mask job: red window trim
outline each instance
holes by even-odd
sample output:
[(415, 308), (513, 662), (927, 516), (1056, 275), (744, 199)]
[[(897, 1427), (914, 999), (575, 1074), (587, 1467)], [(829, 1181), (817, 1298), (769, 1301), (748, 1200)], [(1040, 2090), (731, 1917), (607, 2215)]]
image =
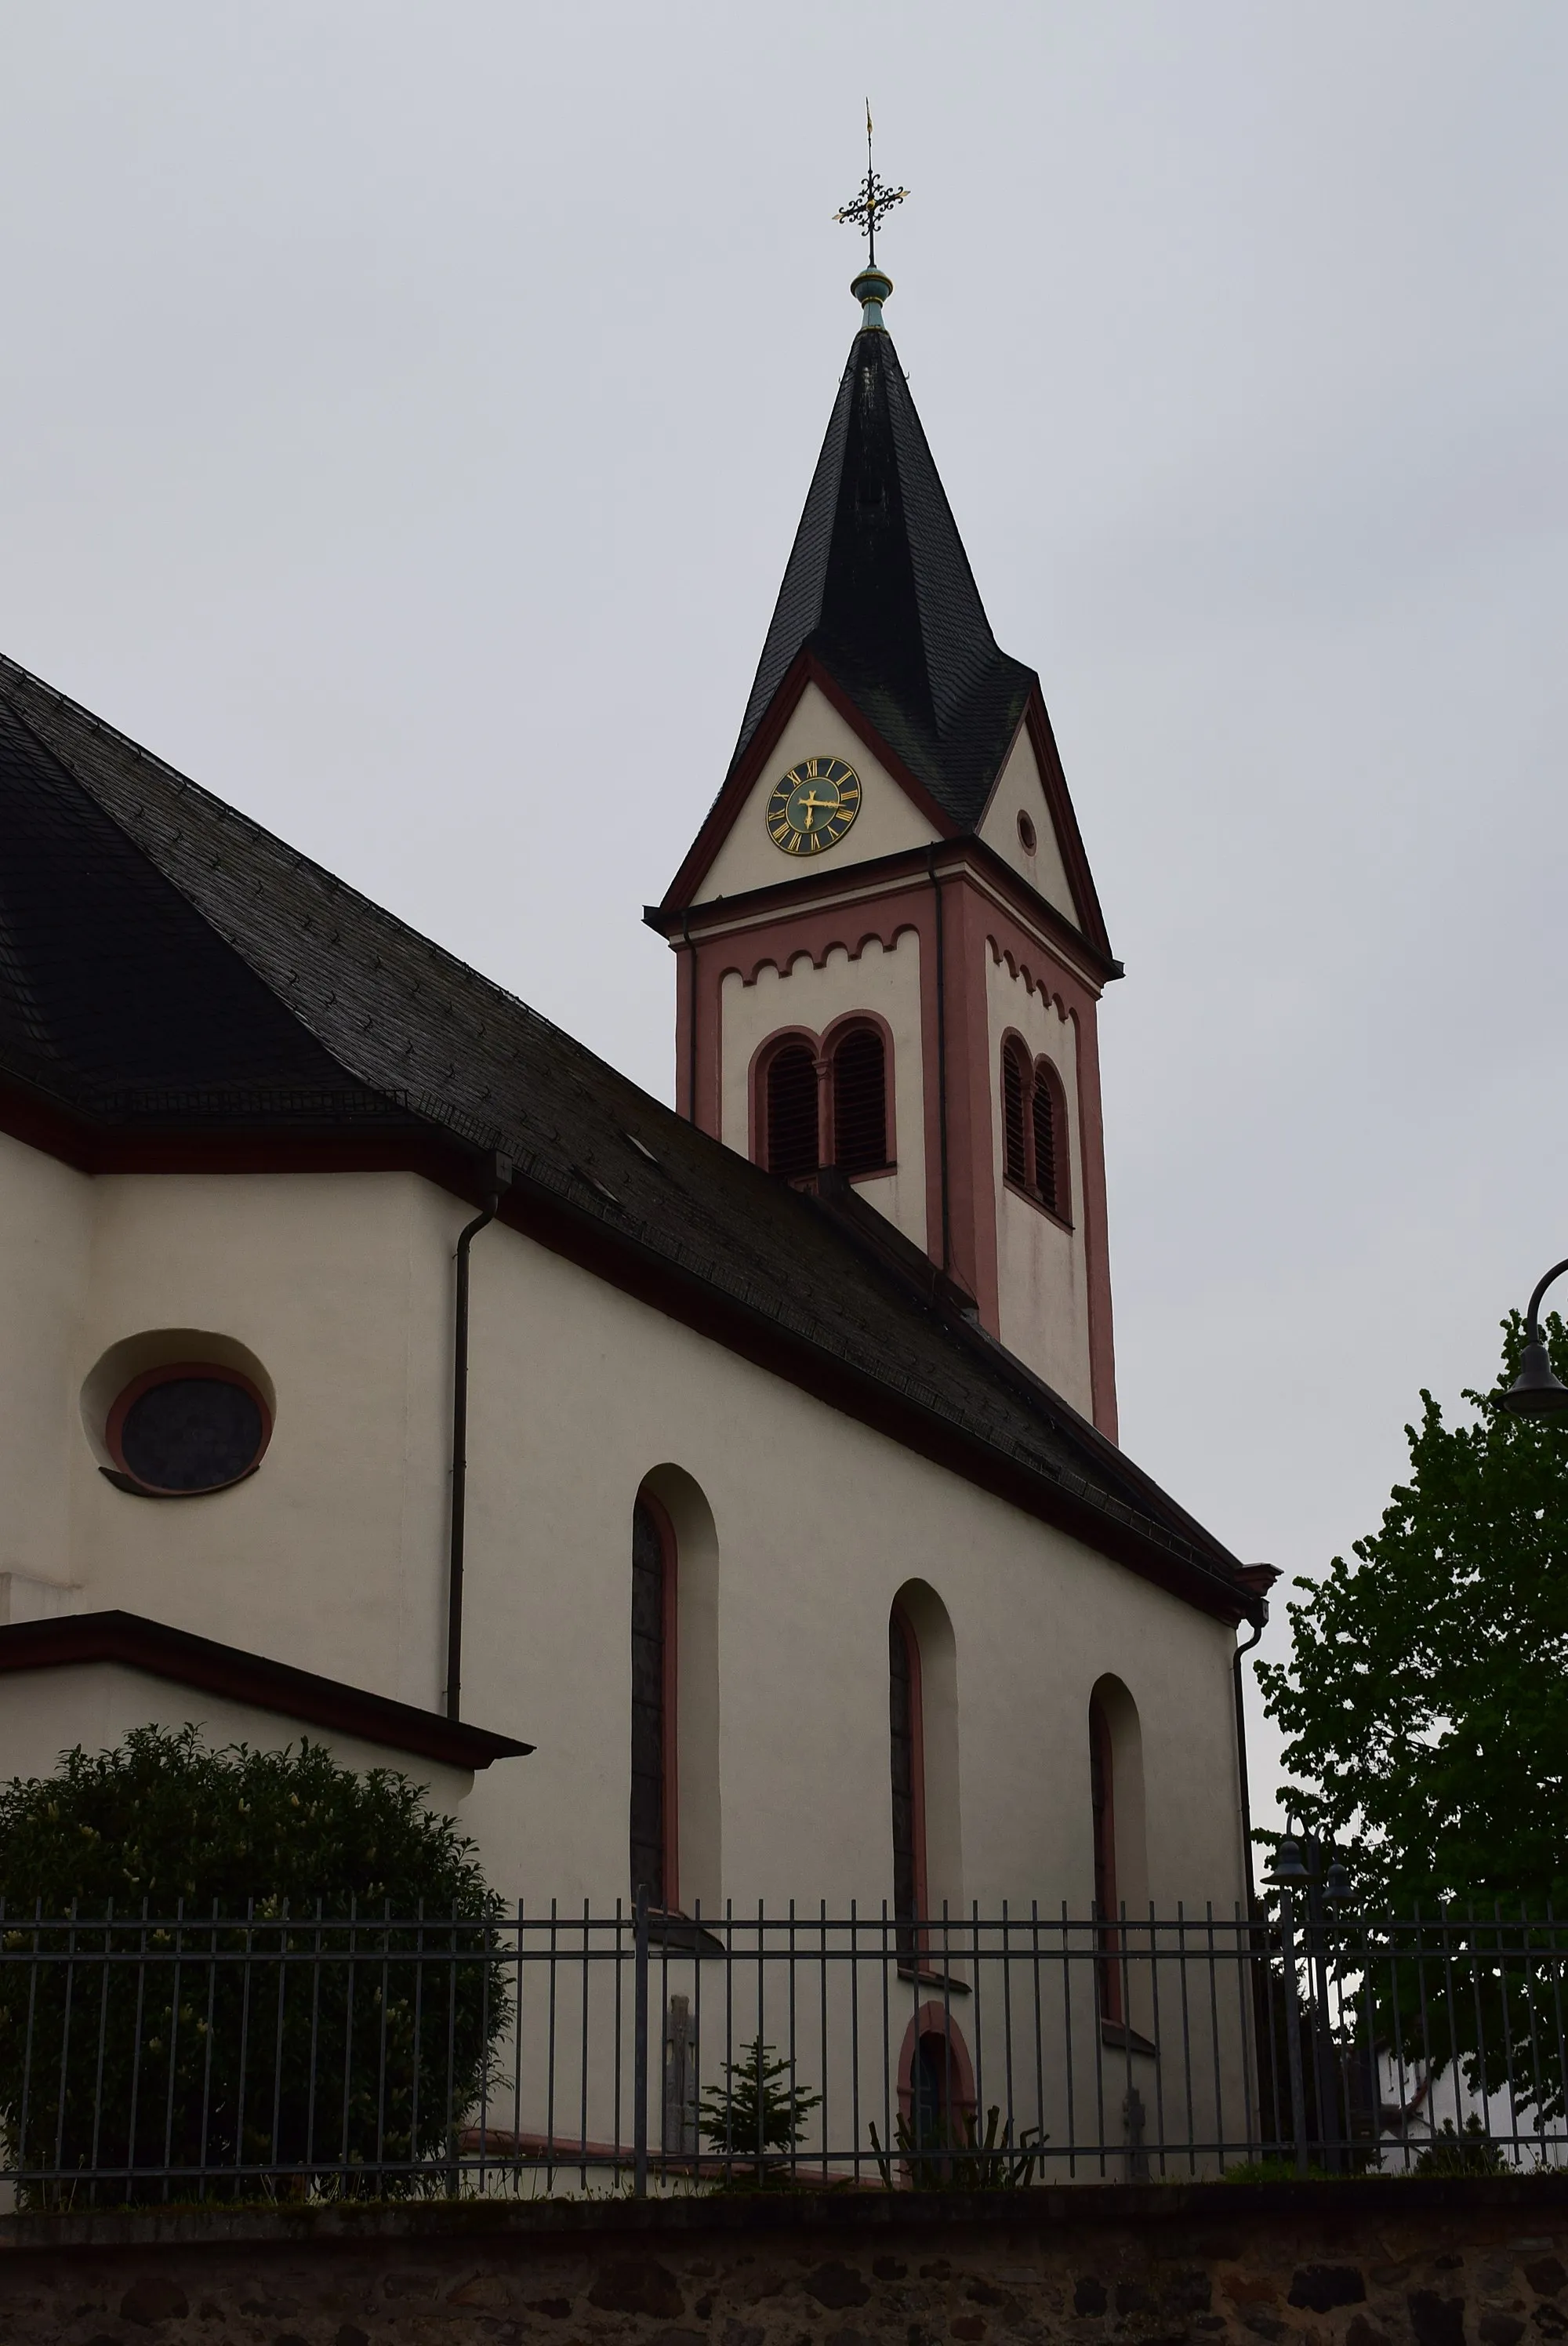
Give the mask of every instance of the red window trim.
[(912, 2115), (914, 2063), (919, 2045), (929, 2036), (942, 2039), (946, 2059), (955, 2088), (948, 2108), (961, 2119), (976, 2115), (977, 2098), (972, 2063), (962, 2031), (948, 2004), (933, 1999), (921, 2005), (906, 2027), (898, 2061), (898, 2090), (900, 2113), (907, 2122)]
[[(123, 1389), (112, 1404), (106, 1422), (104, 1439), (118, 1474), (138, 1494), (172, 1499), (199, 1498), (233, 1488), (256, 1473), (267, 1452), (272, 1429), (272, 1414), (264, 1394), (252, 1379), (239, 1371), (209, 1362), (183, 1362), (163, 1364), (140, 1373)], [(248, 1393), (257, 1405), (261, 1423), (261, 1438), (255, 1457), (243, 1473), (225, 1482), (193, 1491), (173, 1490), (148, 1483), (135, 1473), (125, 1458), (122, 1444), (123, 1427), (131, 1407), (148, 1391), (162, 1383), (193, 1378), (234, 1384)]]

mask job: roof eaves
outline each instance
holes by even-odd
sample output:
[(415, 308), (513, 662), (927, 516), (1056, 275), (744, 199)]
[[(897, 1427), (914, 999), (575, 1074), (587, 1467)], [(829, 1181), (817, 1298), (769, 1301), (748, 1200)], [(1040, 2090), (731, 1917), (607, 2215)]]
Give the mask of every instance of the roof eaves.
[[(1040, 1489), (1078, 1503), (1074, 1512), (1088, 1521), (1117, 1525), (1171, 1566), (1202, 1585), (1211, 1598), (1203, 1609), (1246, 1613), (1249, 1601), (1196, 1542), (1160, 1524), (1154, 1513), (1135, 1506), (1089, 1476), (1051, 1457), (1044, 1446), (1000, 1438), (995, 1429), (968, 1414), (925, 1380), (904, 1373), (884, 1357), (874, 1365), (814, 1316), (727, 1273), (721, 1266), (620, 1209), (606, 1213), (603, 1196), (580, 1177), (573, 1181), (527, 1158), (520, 1160), (503, 1218), (528, 1229), (521, 1208), (530, 1188), (554, 1205), (564, 1205), (651, 1267), (673, 1274), (718, 1296), (734, 1310), (834, 1364), (850, 1380), (881, 1392), (1031, 1479)], [(1081, 1427), (1085, 1422), (1024, 1371), (1032, 1407), (1039, 1409), (1042, 1395)], [(973, 1332), (970, 1322), (943, 1312), (943, 1324)]]
[(325, 1727), (397, 1751), (468, 1770), (484, 1769), (498, 1759), (527, 1755), (533, 1745), (404, 1702), (125, 1611), (107, 1610), (0, 1626), (0, 1674), (87, 1665), (117, 1664), (209, 1693), (219, 1693), (302, 1724)]

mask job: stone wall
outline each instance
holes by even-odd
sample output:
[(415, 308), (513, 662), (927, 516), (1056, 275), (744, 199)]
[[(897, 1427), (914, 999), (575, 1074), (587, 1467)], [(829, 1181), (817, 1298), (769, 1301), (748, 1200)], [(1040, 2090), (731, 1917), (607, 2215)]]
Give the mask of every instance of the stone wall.
[(1568, 2175), (1516, 2181), (1371, 2180), (1297, 2185), (1054, 2188), (985, 2198), (874, 2194), (378, 2208), (0, 2218), (0, 2346), (1550, 2346), (1568, 2333)]

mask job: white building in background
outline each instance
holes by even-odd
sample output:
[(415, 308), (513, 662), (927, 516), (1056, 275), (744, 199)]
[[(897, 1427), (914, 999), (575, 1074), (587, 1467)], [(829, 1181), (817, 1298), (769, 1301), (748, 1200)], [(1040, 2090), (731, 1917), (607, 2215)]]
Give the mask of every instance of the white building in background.
[[(1238, 1626), (1263, 1617), (1263, 1586), (1118, 1449), (1095, 1022), (1114, 961), (1036, 676), (998, 650), (873, 293), (846, 368), (729, 770), (653, 922), (677, 953), (678, 1109), (668, 1110), (525, 1006), (33, 676), (0, 665), (0, 1773), (48, 1771), (59, 1749), (157, 1719), (274, 1745), (310, 1732), (353, 1760), (415, 1772), (474, 1834), (498, 1888), (608, 1907), (640, 1881), (667, 1910), (762, 1900), (915, 1907), (1235, 1905), (1246, 1879), (1232, 1662)], [(499, 1209), (470, 1239), (465, 1515), (453, 1524), (454, 1254), (487, 1198)]]

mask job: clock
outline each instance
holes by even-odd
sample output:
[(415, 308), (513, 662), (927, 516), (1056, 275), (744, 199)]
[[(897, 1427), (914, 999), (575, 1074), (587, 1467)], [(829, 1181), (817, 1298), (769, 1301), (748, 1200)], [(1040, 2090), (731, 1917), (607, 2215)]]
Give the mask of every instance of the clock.
[(769, 835), (779, 851), (801, 858), (816, 855), (835, 845), (844, 836), (860, 809), (861, 784), (854, 770), (840, 759), (816, 755), (799, 761), (780, 778), (768, 800), (766, 820)]

